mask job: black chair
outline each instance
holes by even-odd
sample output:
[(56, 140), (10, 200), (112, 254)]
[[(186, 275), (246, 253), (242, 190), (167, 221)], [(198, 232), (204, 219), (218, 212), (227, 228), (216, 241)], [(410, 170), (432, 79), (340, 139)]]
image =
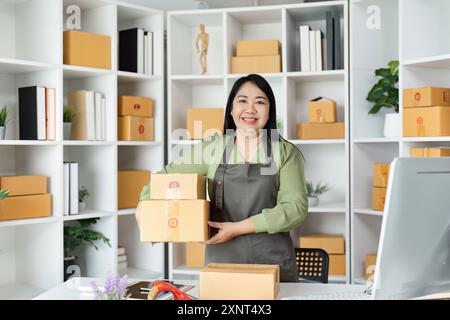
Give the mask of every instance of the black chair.
[(297, 270), (299, 279), (299, 281), (304, 280), (315, 282), (328, 283), (329, 259), (327, 252), (321, 249), (301, 248), (295, 248)]

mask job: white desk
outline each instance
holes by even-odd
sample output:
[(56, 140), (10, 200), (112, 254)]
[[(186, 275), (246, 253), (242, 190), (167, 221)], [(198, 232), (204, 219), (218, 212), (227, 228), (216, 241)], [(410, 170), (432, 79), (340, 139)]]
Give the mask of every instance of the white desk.
[[(67, 282), (44, 293), (35, 298), (37, 300), (90, 300), (94, 299), (94, 295), (90, 291), (90, 285), (91, 281), (95, 281), (99, 286), (103, 284), (103, 279), (87, 278), (72, 278)], [(286, 297), (302, 295), (344, 292), (362, 292), (367, 287), (363, 285), (327, 284), (295, 283), (280, 283), (280, 292), (278, 298), (279, 299)], [(188, 293), (192, 296), (197, 298), (199, 296), (198, 287), (198, 281), (177, 281), (178, 283), (195, 285), (195, 288), (191, 289)], [(130, 281), (136, 281), (136, 279), (130, 279)]]

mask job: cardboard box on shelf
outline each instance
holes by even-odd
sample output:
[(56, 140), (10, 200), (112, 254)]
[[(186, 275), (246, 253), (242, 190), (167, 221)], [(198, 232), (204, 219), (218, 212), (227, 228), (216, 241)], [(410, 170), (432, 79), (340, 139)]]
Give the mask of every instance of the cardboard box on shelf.
[(36, 218), (49, 217), (51, 214), (51, 194), (46, 194), (32, 195), (16, 196), (12, 196), (0, 201), (0, 221), (5, 220), (28, 219), (32, 218)]
[(421, 88), (412, 88), (404, 89), (403, 94), (403, 108), (418, 107), (443, 106), (450, 106), (450, 88), (423, 87)]
[(209, 229), (208, 224), (210, 208), (209, 201), (203, 200), (149, 200), (140, 202), (141, 213), (140, 228), (140, 239), (144, 242), (203, 242), (209, 239)]
[(299, 242), (299, 248), (317, 248), (325, 250), (329, 255), (334, 254), (345, 254), (345, 244), (344, 235), (314, 234), (304, 235), (300, 237)]
[(205, 263), (205, 255), (206, 245), (203, 243), (197, 243), (191, 242), (186, 244), (186, 266), (192, 268), (203, 268)]
[(375, 273), (375, 269), (377, 254), (367, 254), (365, 258), (364, 269), (365, 274), (365, 278), (366, 280), (370, 277)]
[(185, 200), (206, 199), (206, 177), (198, 174), (172, 174), (151, 174), (150, 191), (150, 199), (155, 200), (169, 200), (173, 199), (178, 200)]
[(224, 108), (187, 108), (186, 127), (188, 131), (189, 136), (187, 137), (190, 139), (202, 139), (206, 137), (218, 133), (216, 134), (222, 135), (223, 131), (224, 119)]
[(261, 56), (239, 57), (231, 57), (231, 74), (252, 73), (274, 73), (281, 72), (281, 55), (273, 55), (269, 56)]
[(378, 211), (384, 211), (385, 202), (386, 198), (387, 188), (378, 187), (374, 187), (372, 190), (372, 209)]
[(345, 275), (346, 273), (346, 256), (343, 254), (338, 255), (330, 254), (329, 255), (329, 275)]
[(301, 123), (297, 124), (297, 139), (307, 140), (312, 139), (343, 139), (345, 136), (345, 127), (343, 122), (336, 123)]
[(432, 107), (405, 108), (403, 117), (404, 137), (410, 137), (435, 136), (450, 136), (450, 107), (444, 106), (435, 106)]
[(279, 265), (240, 264), (233, 264), (211, 263), (200, 271), (200, 300), (276, 300), (279, 290), (280, 276)]
[(373, 186), (376, 187), (382, 187), (386, 188), (388, 183), (389, 174), (390, 168), (390, 164), (388, 163), (376, 163), (374, 164), (373, 175)]
[(118, 170), (118, 209), (131, 208), (136, 208), (139, 202), (140, 194), (143, 188), (150, 180), (150, 171), (142, 170)]
[(309, 101), (308, 104), (308, 121), (311, 123), (336, 123), (336, 102), (332, 100), (320, 97)]
[(47, 185), (48, 177), (41, 175), (21, 175), (19, 176), (0, 176), (0, 189), (5, 190), (9, 190), (9, 196), (33, 195), (36, 194), (43, 194), (47, 193)]
[(147, 97), (133, 96), (119, 96), (118, 101), (118, 116), (127, 116), (146, 117), (153, 118), (153, 100)]
[(87, 67), (106, 69), (111, 69), (111, 38), (108, 36), (93, 34), (94, 33), (83, 32), (76, 30), (68, 30), (63, 33), (64, 50), (63, 57), (64, 64)]
[(236, 50), (236, 57), (255, 56), (269, 56), (280, 55), (280, 42), (277, 40), (241, 40), (237, 41)]
[(154, 141), (154, 119), (152, 118), (137, 117), (127, 116), (118, 116), (118, 140), (125, 141)]
[(450, 157), (450, 148), (432, 147), (426, 147), (422, 148), (412, 148), (411, 151), (411, 156), (414, 157)]

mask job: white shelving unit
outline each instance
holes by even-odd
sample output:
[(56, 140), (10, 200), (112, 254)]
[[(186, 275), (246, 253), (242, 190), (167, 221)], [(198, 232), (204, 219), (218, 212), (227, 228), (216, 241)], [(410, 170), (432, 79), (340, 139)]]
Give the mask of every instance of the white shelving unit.
[[(52, 195), (52, 216), (48, 218), (7, 221), (0, 222), (0, 299), (31, 298), (63, 282), (63, 226), (79, 219), (101, 218), (93, 227), (110, 238), (112, 247), (99, 243), (99, 250), (89, 247), (80, 250), (81, 276), (104, 277), (108, 271), (117, 273), (117, 248), (119, 244), (126, 247), (129, 267), (127, 274), (131, 277), (162, 277), (164, 272), (164, 248), (160, 245), (153, 247), (140, 243), (133, 209), (117, 210), (117, 171), (123, 169), (159, 170), (164, 165), (164, 79), (163, 12), (116, 1), (104, 0), (0, 0), (0, 39), (0, 104), (8, 106), (11, 120), (7, 126), (6, 140), (0, 142), (0, 174), (41, 174), (49, 176), (49, 191)], [(62, 141), (62, 112), (66, 95), (70, 90), (87, 89), (102, 92), (107, 99), (107, 141)], [(57, 130), (56, 141), (19, 141), (17, 88), (31, 85), (42, 85), (57, 88)], [(81, 6), (82, 30), (111, 36), (111, 70), (63, 65), (63, 32), (66, 18), (65, 9), (70, 3)], [(131, 142), (117, 141), (117, 95), (148, 95), (154, 100), (155, 142)], [(154, 76), (118, 71), (118, 30), (134, 27), (143, 27), (154, 32)], [(75, 216), (63, 216), (63, 161), (79, 161), (80, 169), (80, 186), (86, 186), (91, 194), (87, 201), (87, 210)]]
[[(180, 149), (191, 147), (199, 141), (187, 140), (177, 129), (186, 128), (186, 109), (190, 107), (225, 107), (227, 97), (235, 81), (243, 75), (230, 73), (230, 61), (235, 52), (236, 42), (240, 40), (263, 39), (277, 39), (281, 42), (282, 60), (282, 72), (262, 74), (269, 82), (274, 92), (277, 105), (277, 116), (283, 124), (282, 135), (300, 148), (306, 159), (306, 178), (316, 182), (320, 181), (328, 183), (332, 187), (331, 191), (322, 197), (320, 207), (310, 209), (311, 214), (303, 226), (292, 233), (294, 244), (298, 245), (299, 234), (312, 233), (333, 233), (344, 234), (346, 238), (347, 266), (347, 276), (332, 277), (332, 281), (349, 282), (350, 271), (349, 216), (350, 212), (349, 181), (349, 92), (348, 41), (348, 1), (331, 1), (325, 2), (228, 9), (216, 9), (168, 12), (167, 26), (168, 30), (168, 134), (169, 162)], [(299, 24), (308, 24), (314, 29), (325, 31), (325, 14), (327, 10), (339, 8), (343, 14), (341, 18), (343, 46), (342, 56), (345, 63), (344, 70), (314, 72), (299, 72)], [(307, 121), (306, 102), (318, 96), (326, 96), (338, 102), (338, 121), (346, 122), (346, 139), (338, 140), (297, 140), (295, 137), (296, 123)], [(197, 278), (199, 270), (185, 267), (185, 246), (181, 244), (169, 244), (169, 277), (182, 279)], [(201, 75), (195, 45), (196, 38), (202, 23), (210, 37), (207, 74)]]

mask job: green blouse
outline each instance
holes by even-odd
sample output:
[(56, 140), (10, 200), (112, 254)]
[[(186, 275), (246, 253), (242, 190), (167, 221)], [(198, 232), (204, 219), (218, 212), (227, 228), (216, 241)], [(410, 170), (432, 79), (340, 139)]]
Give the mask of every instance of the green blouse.
[[(283, 141), (273, 143), (272, 152), (279, 174), (279, 190), (277, 196), (277, 205), (272, 208), (263, 209), (262, 212), (251, 217), (257, 233), (261, 232), (276, 233), (289, 231), (300, 225), (305, 219), (308, 211), (306, 187), (304, 173), (304, 162), (297, 148), (291, 143)], [(183, 147), (177, 145), (178, 150), (172, 148), (172, 152), (178, 153), (173, 162), (165, 166), (159, 173), (194, 173), (207, 176), (209, 198), (212, 198), (213, 181), (216, 170), (221, 160), (226, 143), (231, 136), (212, 136), (193, 146)], [(244, 163), (244, 159), (235, 144), (229, 159), (229, 164)], [(251, 162), (256, 163), (266, 163), (264, 147), (260, 145), (254, 155)], [(150, 184), (144, 186), (140, 196), (140, 200), (150, 200)]]

